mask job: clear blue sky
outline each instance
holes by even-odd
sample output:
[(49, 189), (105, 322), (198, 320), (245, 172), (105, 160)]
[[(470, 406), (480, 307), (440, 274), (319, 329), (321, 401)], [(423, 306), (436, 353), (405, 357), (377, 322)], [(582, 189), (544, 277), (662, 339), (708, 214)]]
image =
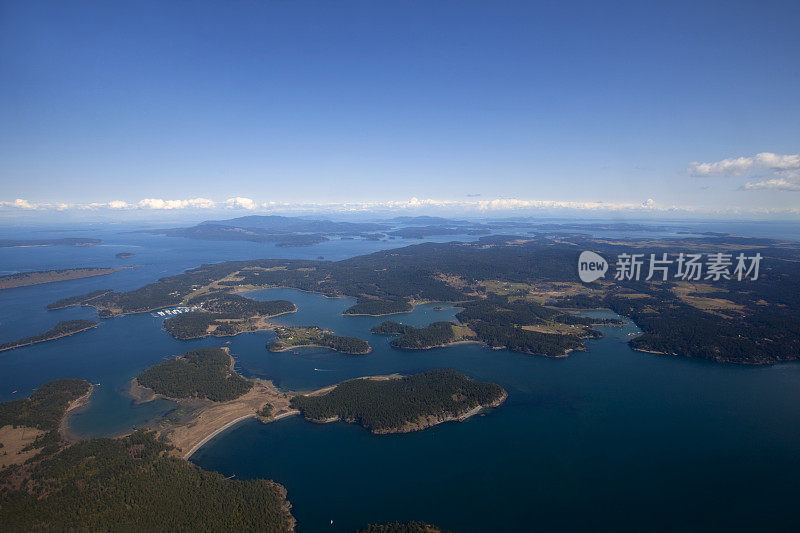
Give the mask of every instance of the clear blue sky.
[(715, 167), (699, 176), (687, 170), (691, 162), (710, 163), (767, 152), (787, 157), (800, 153), (800, 2), (675, 2), (330, 1), (132, 2), (1, 1), (0, 6), (0, 201), (81, 204), (119, 200), (207, 198), (219, 203), (237, 195), (259, 202), (381, 202), (417, 198), (468, 202), (501, 198), (571, 202), (640, 203), (652, 198), (654, 205), (790, 209), (800, 206), (800, 167), (787, 158), (779, 169), (750, 158), (730, 172)]

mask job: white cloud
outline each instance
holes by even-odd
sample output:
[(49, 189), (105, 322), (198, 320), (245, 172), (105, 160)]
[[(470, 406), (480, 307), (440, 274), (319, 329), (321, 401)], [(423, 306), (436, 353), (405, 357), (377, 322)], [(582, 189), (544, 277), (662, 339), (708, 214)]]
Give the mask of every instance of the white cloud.
[(204, 208), (202, 209), (213, 208), (216, 204), (212, 200), (204, 198), (198, 198), (183, 200), (165, 200), (158, 198), (147, 198), (139, 201), (136, 205), (140, 208), (162, 210), (169, 210), (191, 208)]
[[(436, 211), (484, 214), (512, 212), (522, 214), (535, 212), (568, 214), (578, 212), (607, 213), (674, 213), (699, 215), (706, 214), (714, 216), (751, 214), (776, 215), (797, 215), (800, 210), (793, 208), (744, 207), (732, 206), (720, 209), (685, 205), (677, 206), (660, 205), (652, 197), (638, 202), (590, 202), (509, 198), (444, 200), (415, 197), (405, 200), (370, 201), (362, 202), (284, 202), (272, 201), (261, 203), (247, 197), (235, 197), (219, 202), (204, 198), (197, 198), (181, 200), (166, 200), (158, 198), (148, 198), (135, 202), (116, 200), (78, 204), (54, 203), (35, 203), (20, 199), (12, 201), (0, 201), (0, 208), (35, 210), (107, 210), (115, 212), (130, 210), (156, 210), (177, 212), (182, 209), (235, 208), (290, 215), (298, 213), (395, 213), (405, 211), (423, 213)], [(789, 169), (775, 172), (778, 177), (751, 182), (742, 186), (742, 190), (800, 191), (800, 170)]]
[(17, 198), (12, 202), (3, 202), (3, 205), (20, 209), (30, 210), (37, 209), (38, 206), (31, 203), (26, 200), (21, 198)]
[(800, 191), (800, 183), (782, 178), (774, 178), (755, 182), (748, 182), (741, 188), (744, 190), (767, 190), (790, 191)]
[(698, 162), (690, 163), (688, 170), (691, 175), (704, 177), (721, 176), (746, 176), (757, 181), (749, 181), (739, 188), (747, 191), (762, 190), (785, 191), (800, 191), (800, 154), (778, 154), (765, 152), (752, 156), (727, 159), (715, 162), (702, 163)]
[(250, 198), (242, 197), (234, 197), (226, 200), (225, 205), (230, 208), (241, 208), (251, 210), (256, 209), (259, 205)]
[(689, 164), (688, 172), (693, 175), (706, 177), (715, 176), (730, 176), (745, 175), (754, 171), (800, 169), (800, 154), (790, 154), (784, 155), (764, 152), (747, 157), (730, 158), (715, 162), (693, 162)]

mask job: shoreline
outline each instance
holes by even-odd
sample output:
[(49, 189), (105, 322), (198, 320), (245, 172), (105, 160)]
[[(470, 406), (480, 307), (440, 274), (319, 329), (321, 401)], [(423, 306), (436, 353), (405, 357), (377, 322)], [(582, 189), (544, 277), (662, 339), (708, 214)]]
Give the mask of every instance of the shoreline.
[(6, 351), (33, 345), (39, 343), (46, 342), (69, 336), (101, 326), (99, 322), (91, 326), (53, 337), (48, 338), (24, 343), (2, 348), (0, 348), (0, 352)]
[(221, 427), (215, 430), (206, 436), (199, 442), (192, 447), (183, 457), (186, 461), (198, 450), (205, 444), (219, 434), (236, 424), (244, 420), (251, 418), (257, 418), (257, 414), (246, 414), (227, 423)]
[(112, 289), (108, 289), (102, 294), (76, 303), (64, 305), (56, 307), (50, 307), (46, 306), (45, 308), (49, 311), (65, 309), (70, 307), (91, 306), (90, 302), (97, 299), (102, 297), (114, 291)]
[(89, 390), (82, 396), (72, 401), (65, 411), (59, 424), (58, 431), (62, 438), (71, 444), (84, 440), (80, 436), (71, 432), (69, 428), (69, 420), (75, 411), (83, 407), (88, 406), (91, 397), (96, 387), (90, 383)]
[(404, 351), (421, 351), (442, 348), (446, 348), (463, 344), (477, 344), (482, 345), (488, 347), (488, 346), (485, 342), (475, 339), (476, 340), (468, 339), (458, 340), (450, 342), (449, 343), (423, 347), (398, 347), (392, 346), (393, 349)]
[(281, 353), (286, 352), (292, 350), (296, 348), (319, 348), (326, 349), (332, 351), (345, 355), (366, 355), (370, 354), (373, 350), (371, 345), (369, 350), (365, 352), (343, 352), (332, 348), (328, 346), (321, 345), (315, 344), (304, 344), (302, 345), (286, 345), (280, 348), (266, 348), (271, 353)]
[[(410, 433), (422, 431), (441, 424), (449, 422), (462, 422), (488, 409), (499, 407), (508, 399), (508, 392), (502, 388), (502, 394), (496, 399), (490, 403), (486, 404), (480, 404), (468, 410), (457, 415), (453, 415), (449, 414), (444, 416), (432, 415), (422, 416), (415, 422), (408, 422), (404, 425), (400, 427), (385, 429), (376, 429), (360, 426), (374, 435), (386, 435)], [(309, 422), (319, 424), (326, 424), (341, 421), (346, 423), (360, 425), (354, 420), (343, 419), (338, 416), (325, 419), (313, 419), (303, 418)], [(372, 379), (371, 377), (355, 379)]]

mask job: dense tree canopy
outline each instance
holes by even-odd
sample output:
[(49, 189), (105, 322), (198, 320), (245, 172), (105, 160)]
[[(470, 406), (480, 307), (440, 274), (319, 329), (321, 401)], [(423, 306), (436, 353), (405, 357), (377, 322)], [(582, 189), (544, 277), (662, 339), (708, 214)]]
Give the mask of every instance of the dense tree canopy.
[(0, 522), (4, 531), (46, 530), (51, 531), (85, 530), (90, 531), (257, 531), (288, 532), (293, 524), (284, 488), (271, 481), (259, 479), (242, 481), (225, 479), (221, 474), (205, 471), (185, 461), (168, 455), (170, 447), (149, 433), (138, 431), (128, 437), (117, 439), (102, 438), (83, 441), (39, 462), (10, 469), (0, 475), (0, 484), (12, 477), (24, 478), (22, 487), (0, 492)]
[(317, 396), (297, 396), (292, 399), (292, 406), (300, 410), (307, 419), (321, 421), (337, 418), (356, 423), (375, 432), (388, 432), (402, 430), (406, 425), (417, 423), (421, 418), (432, 417), (437, 418), (456, 417), (480, 405), (487, 405), (497, 401), (505, 394), (499, 385), (474, 381), (451, 369), (430, 371), (403, 378), (379, 380), (373, 379), (355, 379), (340, 384), (326, 394)]
[(251, 389), (252, 383), (233, 371), (229, 354), (220, 348), (202, 348), (186, 352), (183, 356), (165, 361), (142, 372), (137, 378), (139, 384), (167, 397), (178, 398), (205, 398), (215, 401), (227, 401), (237, 398)]
[(29, 398), (21, 399), (0, 403), (0, 427), (7, 425), (31, 427), (47, 431), (57, 429), (64, 414), (70, 403), (87, 393), (91, 386), (88, 382), (82, 379), (70, 378), (64, 378), (46, 382), (35, 390)]

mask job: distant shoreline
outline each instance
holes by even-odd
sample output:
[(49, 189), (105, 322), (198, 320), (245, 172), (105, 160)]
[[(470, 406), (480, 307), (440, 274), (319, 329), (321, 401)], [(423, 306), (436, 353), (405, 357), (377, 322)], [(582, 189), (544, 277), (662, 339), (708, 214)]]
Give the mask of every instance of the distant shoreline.
[(0, 276), (0, 290), (3, 290), (45, 284), (99, 276), (111, 274), (124, 269), (136, 268), (140, 265), (132, 265), (123, 267), (93, 267), (43, 271), (29, 272), (23, 272), (4, 276)]

